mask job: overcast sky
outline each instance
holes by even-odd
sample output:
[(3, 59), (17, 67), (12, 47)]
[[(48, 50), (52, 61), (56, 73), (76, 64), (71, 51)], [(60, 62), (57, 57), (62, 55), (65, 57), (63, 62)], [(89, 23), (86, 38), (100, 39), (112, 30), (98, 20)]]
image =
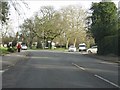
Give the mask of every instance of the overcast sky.
[[(62, 7), (70, 5), (81, 5), (83, 9), (87, 9), (86, 10), (90, 8), (93, 1), (94, 2), (99, 2), (102, 0), (65, 0), (67, 1), (63, 0), (28, 0), (24, 1), (29, 4), (28, 5), (30, 9), (26, 9), (23, 5), (22, 8), (22, 10), (21, 11), (25, 13), (26, 17), (25, 18), (27, 17), (28, 18), (32, 16), (33, 16), (33, 14), (39, 10), (41, 6), (46, 6), (50, 5), (54, 7), (56, 9), (60, 9)], [(15, 12), (13, 8), (11, 8), (11, 13), (12, 11), (11, 15), (11, 19), (13, 27), (13, 30), (14, 28), (15, 32), (19, 30), (17, 28), (19, 24), (23, 22), (23, 18), (18, 17), (17, 13)], [(120, 0), (111, 0), (114, 1), (117, 7), (118, 7), (118, 1)]]
[[(28, 17), (33, 15), (33, 12), (37, 11), (37, 9), (38, 11), (41, 6), (46, 6), (50, 5), (55, 7), (55, 9), (60, 9), (62, 7), (70, 5), (80, 5), (85, 9), (89, 9), (91, 6), (92, 2), (99, 2), (102, 0), (65, 0), (67, 1), (63, 0), (40, 0), (32, 1), (34, 0), (28, 1), (30, 0), (26, 1), (28, 4), (30, 8), (30, 10), (28, 14), (27, 13)], [(115, 2), (116, 6), (118, 6), (118, 0), (111, 0)]]

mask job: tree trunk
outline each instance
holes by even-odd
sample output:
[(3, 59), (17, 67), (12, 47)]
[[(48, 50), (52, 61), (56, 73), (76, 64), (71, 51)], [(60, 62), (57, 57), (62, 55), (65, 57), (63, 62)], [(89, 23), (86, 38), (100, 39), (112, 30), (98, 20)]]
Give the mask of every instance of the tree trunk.
[(76, 46), (76, 37), (74, 41), (74, 46)]
[(32, 48), (32, 40), (31, 39), (29, 46), (31, 50)]
[(66, 49), (68, 49), (69, 42), (70, 38), (68, 38), (66, 44)]

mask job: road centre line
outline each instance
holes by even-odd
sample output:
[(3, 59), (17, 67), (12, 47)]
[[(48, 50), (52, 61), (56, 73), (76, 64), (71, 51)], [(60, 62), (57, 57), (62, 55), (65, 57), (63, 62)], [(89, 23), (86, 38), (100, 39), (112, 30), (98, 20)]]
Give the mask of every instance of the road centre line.
[(73, 65), (83, 70), (84, 70), (86, 69), (76, 64), (72, 63)]
[(105, 81), (110, 84), (118, 88), (120, 88), (120, 86), (119, 86), (116, 84), (100, 76), (95, 74), (94, 76), (98, 78), (103, 80), (104, 81)]

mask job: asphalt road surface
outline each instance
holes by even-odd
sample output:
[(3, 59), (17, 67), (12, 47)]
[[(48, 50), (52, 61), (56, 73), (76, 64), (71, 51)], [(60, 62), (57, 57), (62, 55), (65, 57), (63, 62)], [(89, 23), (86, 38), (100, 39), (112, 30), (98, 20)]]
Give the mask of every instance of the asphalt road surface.
[(118, 83), (118, 66), (116, 63), (112, 63), (84, 56), (79, 53), (65, 52), (49, 51), (39, 50), (41, 51), (35, 50), (27, 50), (26, 53), (28, 53), (26, 57), (21, 57), (19, 61), (15, 66), (10, 68), (2, 73), (2, 87), (5, 88), (120, 88), (119, 84)]

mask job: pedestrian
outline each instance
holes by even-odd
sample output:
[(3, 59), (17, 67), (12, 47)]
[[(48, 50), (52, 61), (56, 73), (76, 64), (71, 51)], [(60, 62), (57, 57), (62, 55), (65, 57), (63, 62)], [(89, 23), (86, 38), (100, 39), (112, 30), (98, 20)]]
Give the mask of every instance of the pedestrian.
[(18, 52), (20, 52), (21, 46), (21, 44), (19, 42), (17, 46)]

